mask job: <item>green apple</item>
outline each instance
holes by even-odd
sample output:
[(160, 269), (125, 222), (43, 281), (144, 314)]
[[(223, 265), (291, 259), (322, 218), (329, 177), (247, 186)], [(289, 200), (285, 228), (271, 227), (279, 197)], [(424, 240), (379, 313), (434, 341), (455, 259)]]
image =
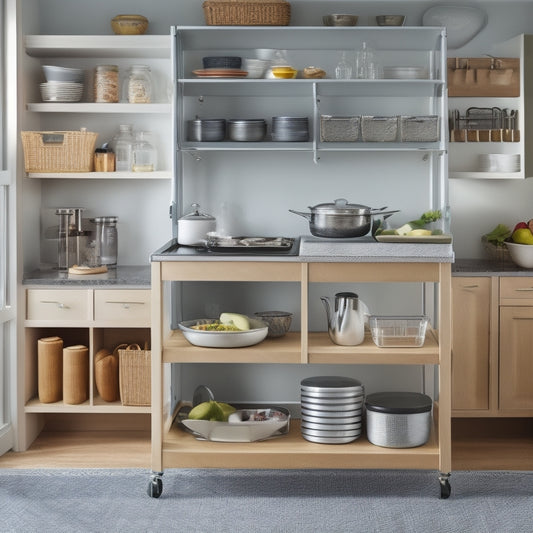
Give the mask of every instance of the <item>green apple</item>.
[(210, 401), (201, 403), (194, 407), (189, 413), (188, 418), (197, 420), (224, 421), (224, 413), (222, 409), (219, 404), (215, 401)]
[(217, 402), (223, 413), (223, 421), (227, 421), (229, 417), (229, 415), (236, 411), (236, 408), (232, 406), (229, 404), (222, 402)]

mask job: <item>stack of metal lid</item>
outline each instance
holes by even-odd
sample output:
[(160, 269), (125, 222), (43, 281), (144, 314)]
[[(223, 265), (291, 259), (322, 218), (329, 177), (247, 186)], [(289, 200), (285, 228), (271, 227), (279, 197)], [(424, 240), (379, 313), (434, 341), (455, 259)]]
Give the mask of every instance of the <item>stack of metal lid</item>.
[(364, 399), (364, 386), (358, 381), (351, 378), (335, 376), (319, 376), (307, 378), (301, 381), (301, 428), (302, 436), (307, 440), (318, 443), (331, 444), (340, 444), (352, 442), (360, 436), (362, 424), (362, 415)]
[(278, 116), (276, 117), (272, 117), (272, 140), (278, 142), (305, 142), (309, 140), (309, 121), (307, 117), (298, 117)]

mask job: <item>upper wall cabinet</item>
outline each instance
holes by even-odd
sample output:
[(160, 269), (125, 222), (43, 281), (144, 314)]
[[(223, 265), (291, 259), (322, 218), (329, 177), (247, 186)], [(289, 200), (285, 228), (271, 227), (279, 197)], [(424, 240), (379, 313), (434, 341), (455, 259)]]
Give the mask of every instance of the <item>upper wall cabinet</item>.
[(448, 101), (450, 138), (449, 149), (449, 177), (472, 179), (521, 179), (533, 176), (533, 161), (531, 155), (531, 141), (528, 134), (533, 130), (533, 122), (531, 101), (533, 85), (531, 70), (528, 66), (533, 53), (533, 35), (521, 35), (501, 44), (488, 51), (492, 57), (477, 59), (457, 58), (457, 65), (448, 59), (450, 87), (458, 79), (468, 90), (461, 92), (469, 96), (454, 96), (452, 90)]

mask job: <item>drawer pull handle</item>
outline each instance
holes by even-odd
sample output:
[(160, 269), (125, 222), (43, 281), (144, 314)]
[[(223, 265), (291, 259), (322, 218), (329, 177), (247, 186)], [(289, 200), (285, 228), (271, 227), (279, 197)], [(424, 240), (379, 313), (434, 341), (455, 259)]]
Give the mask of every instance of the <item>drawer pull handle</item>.
[(61, 302), (57, 301), (47, 301), (41, 300), (41, 303), (46, 304), (55, 304), (57, 305), (59, 309), (69, 309), (70, 307)]
[(529, 292), (533, 291), (533, 287), (528, 287), (530, 288), (522, 288), (514, 289), (518, 292)]
[(467, 285), (462, 288), (464, 289), (472, 289), (477, 288), (480, 286), (478, 285)]
[(133, 301), (129, 302), (121, 301), (106, 301), (106, 304), (116, 304), (123, 305), (121, 306), (125, 309), (129, 309), (130, 307), (130, 305), (144, 305), (145, 303), (146, 302), (141, 302)]

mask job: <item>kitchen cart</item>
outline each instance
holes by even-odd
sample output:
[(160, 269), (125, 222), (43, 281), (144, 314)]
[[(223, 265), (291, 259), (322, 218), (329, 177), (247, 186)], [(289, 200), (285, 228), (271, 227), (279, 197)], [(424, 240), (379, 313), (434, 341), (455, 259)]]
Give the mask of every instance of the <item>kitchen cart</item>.
[[(163, 248), (152, 255), (152, 474), (148, 489), (149, 496), (160, 497), (163, 488), (162, 477), (164, 468), (389, 468), (438, 470), (441, 498), (450, 496), (451, 446), (450, 416), (451, 412), (450, 382), (451, 370), (451, 264), (454, 256), (450, 245), (430, 245), (369, 243), (363, 247), (375, 250), (368, 255), (341, 259), (299, 256), (285, 257), (262, 256), (229, 258), (225, 256), (181, 255), (172, 252), (175, 247)], [(300, 434), (298, 420), (293, 421), (288, 435), (276, 439), (251, 443), (232, 443), (202, 442), (175, 426), (173, 420), (176, 402), (171, 402), (165, 393), (170, 366), (180, 363), (239, 363), (246, 364), (269, 363), (281, 366), (288, 364), (374, 364), (431, 365), (438, 370), (439, 397), (434, 404), (431, 434), (428, 443), (418, 448), (391, 449), (374, 446), (363, 435), (352, 443), (340, 445), (324, 445), (306, 441)], [(188, 344), (180, 331), (170, 329), (168, 322), (169, 286), (173, 281), (188, 282), (290, 282), (299, 284), (301, 315), (300, 332), (291, 332), (281, 338), (267, 339), (258, 345), (234, 349), (202, 348)], [(425, 283), (436, 288), (439, 329), (428, 328), (424, 346), (416, 349), (377, 348), (368, 334), (363, 344), (356, 346), (339, 346), (332, 343), (327, 332), (308, 332), (309, 287), (314, 282), (358, 282)], [(383, 251), (391, 251), (397, 245), (398, 256), (383, 256)]]

